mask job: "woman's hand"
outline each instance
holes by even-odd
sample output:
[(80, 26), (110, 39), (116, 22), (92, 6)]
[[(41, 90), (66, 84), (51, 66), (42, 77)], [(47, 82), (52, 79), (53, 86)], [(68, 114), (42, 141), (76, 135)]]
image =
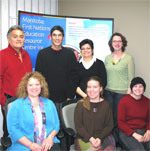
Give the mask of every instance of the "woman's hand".
[(91, 145), (96, 148), (100, 146), (101, 144), (101, 140), (98, 138), (94, 139), (96, 138), (92, 137), (91, 136), (90, 141)]
[(42, 148), (39, 144), (35, 143), (31, 143), (30, 147), (31, 151), (42, 151)]
[(42, 151), (45, 151), (50, 150), (54, 143), (53, 141), (53, 137), (48, 137), (43, 141), (42, 146)]
[(96, 137), (94, 147), (96, 148), (100, 146), (101, 145), (101, 141), (98, 137), (97, 139)]
[(144, 135), (144, 142), (146, 142), (150, 141), (150, 130), (147, 130)]
[(136, 140), (140, 142), (144, 142), (144, 136), (141, 135), (135, 132), (131, 135), (136, 139)]

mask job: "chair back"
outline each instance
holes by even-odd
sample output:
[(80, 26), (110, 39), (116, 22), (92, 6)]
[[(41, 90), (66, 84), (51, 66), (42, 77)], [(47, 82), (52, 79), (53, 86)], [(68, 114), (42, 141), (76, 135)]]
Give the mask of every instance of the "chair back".
[(5, 107), (5, 115), (7, 118), (7, 113), (9, 109), (12, 104), (17, 98), (18, 97), (14, 96), (6, 100)]
[[(10, 138), (8, 137), (3, 138), (3, 136), (0, 140), (1, 140), (2, 150), (4, 151), (9, 147), (10, 147), (12, 143)], [(15, 96), (12, 97), (7, 99), (5, 103), (5, 117), (7, 117), (7, 113), (9, 109), (13, 102), (14, 101), (18, 98)]]
[(73, 104), (69, 104), (63, 107), (62, 112), (62, 114), (64, 122), (66, 128), (72, 128), (76, 133), (75, 129), (74, 120), (74, 111), (77, 103), (71, 103)]
[(60, 117), (63, 128), (71, 128), (76, 132), (75, 128), (74, 119), (74, 111), (77, 103), (77, 99), (73, 99), (73, 100), (63, 102), (62, 104)]

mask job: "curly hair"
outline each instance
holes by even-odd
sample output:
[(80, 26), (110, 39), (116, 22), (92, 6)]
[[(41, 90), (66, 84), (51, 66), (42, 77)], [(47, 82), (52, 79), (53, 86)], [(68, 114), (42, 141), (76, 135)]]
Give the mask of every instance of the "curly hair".
[[(92, 109), (91, 108), (90, 103), (90, 99), (87, 95), (87, 97), (80, 100), (78, 101), (81, 102), (82, 102), (84, 107), (88, 110)], [(92, 76), (88, 79), (87, 83), (90, 81), (94, 80), (95, 81), (99, 82), (99, 86), (102, 87), (102, 82), (100, 77), (96, 76)], [(101, 98), (103, 98), (103, 92), (101, 92), (100, 95)]]
[(124, 52), (128, 42), (127, 41), (125, 35), (124, 37), (121, 33), (117, 33), (117, 32), (113, 34), (110, 39), (108, 43), (108, 44), (110, 48), (111, 52), (114, 52), (114, 49), (112, 45), (112, 40), (114, 36), (118, 36), (121, 37), (123, 45), (122, 48), (122, 52)]
[(16, 95), (18, 98), (23, 98), (25, 99), (28, 95), (27, 89), (27, 85), (31, 77), (32, 78), (36, 79), (40, 82), (41, 88), (40, 96), (47, 98), (49, 97), (49, 94), (48, 85), (43, 75), (40, 73), (36, 71), (34, 72), (30, 72), (25, 75), (22, 79), (18, 87)]

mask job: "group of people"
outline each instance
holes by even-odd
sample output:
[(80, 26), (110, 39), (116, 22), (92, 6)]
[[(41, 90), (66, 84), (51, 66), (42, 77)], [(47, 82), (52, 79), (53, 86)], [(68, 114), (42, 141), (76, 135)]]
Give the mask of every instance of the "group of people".
[[(120, 143), (129, 150), (150, 150), (150, 120), (149, 116), (150, 112), (150, 100), (146, 97), (143, 94), (147, 86), (141, 77), (134, 77), (134, 62), (133, 57), (126, 53), (125, 49), (127, 45), (127, 40), (121, 33), (114, 33), (111, 37), (108, 44), (112, 53), (106, 57), (104, 62), (98, 59), (94, 55), (94, 45), (92, 40), (88, 39), (82, 40), (79, 44), (82, 58), (78, 62), (73, 51), (68, 48), (61, 46), (64, 38), (64, 31), (61, 26), (54, 26), (51, 30), (51, 35), (52, 45), (39, 51), (36, 61), (35, 70), (36, 71), (32, 72), (32, 66), (30, 58), (27, 52), (22, 49), (24, 42), (24, 33), (21, 27), (17, 25), (15, 25), (8, 30), (7, 37), (9, 44), (7, 48), (0, 51), (0, 102), (4, 119), (3, 124), (3, 140), (9, 135), (13, 144), (6, 150), (31, 150), (36, 151), (61, 150), (57, 136), (56, 136), (62, 126), (59, 119), (61, 104), (65, 101), (70, 101), (76, 97), (78, 101), (75, 111), (74, 118), (77, 135), (75, 142), (76, 150), (93, 150), (97, 151), (106, 150), (115, 150), (116, 144)], [(17, 100), (13, 102), (8, 112), (6, 125), (5, 110), (5, 101), (12, 96), (17, 96)]]

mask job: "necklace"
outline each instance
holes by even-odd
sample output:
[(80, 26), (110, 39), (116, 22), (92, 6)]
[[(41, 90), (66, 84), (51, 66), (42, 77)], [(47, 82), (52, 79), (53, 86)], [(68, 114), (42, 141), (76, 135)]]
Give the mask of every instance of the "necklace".
[(121, 57), (120, 59), (116, 61), (112, 58), (112, 64), (114, 65), (118, 64), (121, 60)]
[(115, 59), (114, 55), (112, 55), (112, 63), (113, 65), (117, 65), (125, 55), (125, 53), (124, 53), (121, 55), (122, 56), (116, 59)]

